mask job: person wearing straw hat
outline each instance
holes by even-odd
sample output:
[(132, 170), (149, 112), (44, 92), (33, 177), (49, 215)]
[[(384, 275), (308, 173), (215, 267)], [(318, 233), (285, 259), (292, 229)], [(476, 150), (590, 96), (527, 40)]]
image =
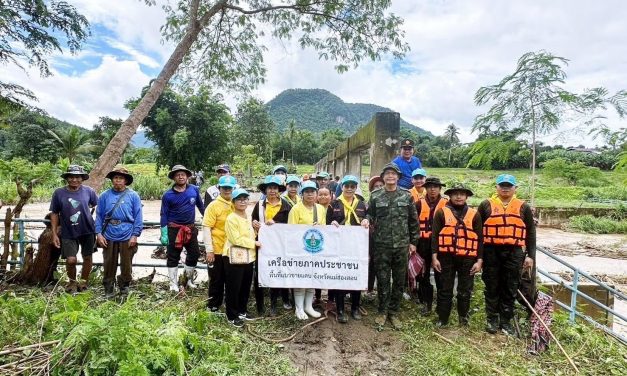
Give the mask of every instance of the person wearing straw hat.
[[(211, 202), (217, 198), (220, 194), (218, 183), (207, 188), (204, 197), (204, 204), (207, 208)], [(231, 174), (231, 170), (229, 164), (221, 164), (216, 167), (215, 170), (218, 180), (223, 176), (227, 176)]]
[(218, 185), (220, 192), (219, 196), (208, 205), (205, 211), (202, 224), (203, 228), (203, 239), (205, 247), (209, 279), (207, 308), (214, 313), (219, 313), (219, 309), (223, 302), (225, 287), (225, 268), (224, 261), (225, 225), (227, 216), (233, 211), (232, 200), (232, 193), (237, 187), (237, 182), (234, 176), (226, 175), (219, 178)]
[(198, 186), (188, 184), (188, 179), (193, 173), (182, 165), (174, 165), (167, 177), (174, 181), (172, 188), (166, 191), (162, 197), (161, 211), (160, 215), (161, 235), (160, 240), (162, 245), (167, 246), (167, 260), (168, 274), (170, 281), (170, 291), (179, 292), (178, 279), (178, 266), (183, 247), (187, 253), (185, 260), (185, 275), (187, 279), (186, 287), (195, 288), (193, 281), (193, 274), (199, 258), (198, 230), (195, 226), (195, 208), (204, 214), (204, 207)]
[(423, 305), (421, 312), (423, 316), (429, 315), (431, 311), (433, 300), (433, 287), (431, 283), (431, 262), (432, 258), (431, 251), (431, 240), (433, 219), (436, 211), (444, 207), (449, 200), (441, 195), (441, 188), (446, 186), (436, 177), (430, 177), (426, 179), (424, 186), (426, 191), (426, 196), (415, 202), (419, 220), (420, 232), (420, 237), (418, 245), (418, 254), (424, 259), (424, 269), (422, 275), (417, 278), (418, 286), (418, 299)]
[[(302, 224), (311, 225), (326, 224), (326, 209), (322, 206), (316, 203), (318, 187), (312, 180), (304, 182), (301, 186), (302, 201), (295, 205), (290, 211), (288, 218), (288, 224)], [(317, 318), (321, 316), (320, 312), (315, 311), (312, 305), (314, 296), (314, 288), (294, 288), (295, 313), (297, 318), (303, 320), (308, 319), (308, 315), (312, 317)]]
[(237, 328), (243, 326), (245, 320), (253, 320), (252, 316), (247, 313), (247, 309), (253, 273), (253, 265), (256, 259), (256, 248), (261, 247), (261, 243), (255, 240), (255, 235), (251, 222), (246, 213), (249, 200), (249, 194), (245, 189), (239, 188), (232, 191), (233, 212), (227, 216), (225, 224), (226, 241), (224, 245), (226, 301), (226, 313), (228, 321)]
[[(252, 213), (252, 225), (257, 234), (261, 227), (265, 225), (269, 226), (278, 223), (287, 223), (290, 209), (292, 207), (284, 197), (281, 197), (281, 193), (287, 188), (283, 185), (280, 177), (275, 175), (268, 175), (261, 184), (258, 185), (258, 189), (266, 195), (255, 204)], [(292, 309), (289, 296), (289, 289), (277, 288), (272, 288), (270, 291), (271, 304), (270, 311), (270, 316), (275, 316), (277, 313), (277, 302), (279, 295), (282, 297), (284, 308), (290, 310)], [(258, 262), (255, 262), (254, 286), (257, 311), (259, 315), (265, 314), (264, 295), (264, 289), (259, 285)]]
[(137, 241), (143, 229), (142, 203), (139, 195), (128, 186), (132, 184), (133, 177), (126, 168), (118, 167), (107, 174), (106, 178), (111, 179), (112, 188), (102, 193), (99, 198), (96, 213), (95, 227), (98, 245), (103, 248), (103, 282), (105, 297), (110, 298), (114, 296), (114, 288), (119, 260), (121, 274), (118, 280), (118, 288), (121, 294), (126, 295), (129, 291), (129, 287), (132, 280), (132, 259), (138, 248)]
[(435, 212), (433, 220), (431, 249), (432, 253), (432, 266), (436, 273), (437, 299), (437, 305), (436, 309), (438, 316), (437, 327), (443, 327), (448, 325), (452, 304), (454, 284), (457, 276), (457, 309), (460, 325), (464, 326), (468, 325), (471, 298), (474, 282), (474, 275), (481, 271), (483, 261), (482, 222), (481, 218), (477, 211), (467, 205), (467, 199), (474, 193), (462, 183), (456, 183), (444, 192), (450, 197), (447, 204)]
[(375, 323), (381, 328), (388, 319), (395, 329), (400, 329), (402, 324), (398, 316), (402, 295), (407, 281), (406, 276), (408, 265), (408, 256), (416, 252), (416, 246), (418, 242), (418, 220), (415, 206), (409, 193), (397, 185), (402, 172), (395, 163), (385, 165), (381, 173), (381, 177), (385, 184), (383, 188), (372, 192), (368, 206), (368, 221), (374, 225), (373, 240), (374, 247), (373, 254), (376, 273), (379, 305)]
[[(66, 287), (66, 292), (71, 293), (86, 290), (93, 263), (92, 256), (95, 246), (95, 224), (90, 212), (98, 203), (98, 198), (93, 188), (81, 184), (90, 178), (81, 165), (70, 165), (67, 171), (60, 176), (66, 181), (66, 186), (55, 190), (52, 196), (50, 207), (51, 216), (52, 238), (54, 246), (61, 249), (62, 258), (66, 259), (66, 269), (69, 281)], [(76, 275), (77, 255), (80, 246), (83, 263), (80, 283), (76, 282)], [(58, 236), (58, 229), (61, 223), (61, 237)]]
[[(361, 226), (367, 229), (370, 223), (366, 217), (367, 213), (365, 202), (355, 194), (359, 181), (358, 177), (351, 175), (345, 175), (341, 181), (342, 193), (336, 200), (332, 201), (330, 206), (327, 211), (327, 223), (339, 227), (340, 225), (351, 226)], [(345, 296), (349, 291), (339, 290), (331, 292), (335, 298), (337, 313), (337, 320), (341, 323), (348, 323), (348, 317), (345, 312), (344, 302)], [(359, 320), (362, 318), (359, 311), (361, 295), (361, 291), (350, 291), (351, 300), (351, 314), (354, 320)]]
[(535, 225), (531, 208), (527, 203), (516, 197), (517, 182), (515, 176), (508, 174), (500, 174), (496, 180), (496, 194), (481, 203), (478, 210), (483, 219), (484, 259), (482, 278), (485, 284), (484, 290), (486, 311), (486, 331), (492, 334), (496, 333), (499, 328), (509, 335), (515, 335), (515, 331), (511, 323), (514, 313), (514, 303), (516, 299), (523, 268), (532, 269), (534, 263), (536, 243)]

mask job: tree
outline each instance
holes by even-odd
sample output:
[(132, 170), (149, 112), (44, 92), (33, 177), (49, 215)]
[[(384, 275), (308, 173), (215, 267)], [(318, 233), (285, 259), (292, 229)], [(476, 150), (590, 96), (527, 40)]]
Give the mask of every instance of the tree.
[[(212, 96), (207, 90), (202, 89), (196, 94), (185, 96), (177, 93), (168, 88), (163, 93), (142, 124), (146, 129), (146, 134), (149, 139), (156, 143), (158, 150), (156, 161), (157, 167), (164, 166), (170, 167), (175, 164), (182, 164), (192, 170), (204, 170), (222, 162), (222, 157), (226, 149), (227, 141), (227, 127), (231, 124), (232, 120), (227, 107), (219, 101), (219, 97)], [(133, 110), (142, 99), (136, 99), (128, 102), (126, 107)], [(143, 95), (150, 87), (145, 87), (142, 92)]]
[(48, 131), (54, 128), (49, 119), (40, 111), (31, 111), (23, 109), (13, 114), (6, 119), (7, 127), (3, 131), (6, 138), (3, 156), (8, 159), (15, 158), (23, 158), (34, 163), (51, 162), (55, 162), (59, 155), (59, 151)]
[[(52, 75), (45, 57), (55, 51), (62, 52), (61, 41), (65, 42), (71, 53), (77, 52), (89, 34), (89, 24), (86, 18), (77, 12), (73, 6), (64, 1), (24, 0), (0, 1), (0, 64), (12, 63), (25, 70), (24, 63), (38, 68), (42, 77), (46, 77)], [(15, 103), (24, 104), (23, 99), (36, 100), (35, 95), (28, 89), (16, 84), (0, 81), (0, 95)]]
[(257, 154), (263, 157), (268, 156), (271, 151), (271, 142), (275, 126), (267, 111), (266, 107), (262, 101), (256, 98), (250, 98), (246, 99), (238, 105), (236, 117), (235, 134), (232, 141), (237, 143), (241, 143), (243, 139), (248, 145), (253, 145)]
[[(266, 0), (181, 0), (174, 6), (165, 6), (168, 18), (161, 30), (166, 40), (177, 42), (177, 46), (161, 71), (107, 147), (91, 172), (89, 182), (96, 190), (101, 188), (105, 174), (113, 168), (139, 125), (148, 114), (179, 67), (183, 64), (180, 74), (182, 83), (196, 83), (217, 88), (229, 88), (245, 92), (263, 82), (265, 75), (262, 52), (266, 48), (258, 39), (265, 34), (257, 28), (268, 29), (274, 38), (289, 39), (296, 35), (302, 48), (310, 47), (316, 50), (320, 59), (339, 61), (335, 68), (340, 72), (346, 71), (350, 65), (355, 66), (365, 59), (377, 60), (388, 53), (399, 59), (410, 48), (402, 41), (401, 18), (385, 12), (392, 3), (388, 0), (287, 0), (277, 3)], [(144, 0), (151, 5), (155, 0)]]
[(76, 160), (76, 158), (88, 152), (91, 146), (89, 133), (85, 132), (81, 132), (78, 128), (73, 127), (65, 131), (55, 130), (48, 130), (49, 135), (52, 136), (57, 145), (61, 150), (61, 157), (67, 158), (71, 164)]
[[(522, 142), (514, 138), (501, 136), (502, 137), (491, 137), (482, 139), (475, 142), (470, 148), (468, 155), (470, 158), (468, 162), (467, 167), (487, 170), (498, 169), (516, 168), (525, 167), (525, 161), (528, 157), (528, 152)], [(522, 165), (516, 163), (524, 162)]]
[[(493, 102), (487, 113), (477, 116), (472, 131), (489, 129), (494, 126), (502, 128), (519, 127), (531, 136), (532, 151), (531, 202), (533, 206), (535, 195), (536, 139), (538, 134), (546, 134), (558, 128), (563, 121), (574, 115), (588, 116), (592, 114), (592, 119), (598, 119), (597, 110), (605, 108), (608, 103), (614, 105), (621, 117), (625, 114), (624, 103), (620, 103), (627, 93), (621, 92), (609, 98), (607, 90), (600, 88), (590, 89), (579, 95), (569, 92), (562, 88), (566, 75), (562, 67), (568, 63), (567, 59), (553, 55), (545, 51), (527, 52), (519, 58), (516, 71), (504, 78), (497, 84), (480, 88), (475, 95), (475, 104), (482, 105)], [(587, 120), (583, 124), (589, 124), (593, 120)]]
[(459, 145), (460, 140), (459, 139), (459, 130), (455, 124), (453, 122), (447, 126), (444, 136), (448, 144), (448, 151), (449, 149), (448, 157), (448, 164), (450, 167), (451, 157), (452, 151), (454, 146)]

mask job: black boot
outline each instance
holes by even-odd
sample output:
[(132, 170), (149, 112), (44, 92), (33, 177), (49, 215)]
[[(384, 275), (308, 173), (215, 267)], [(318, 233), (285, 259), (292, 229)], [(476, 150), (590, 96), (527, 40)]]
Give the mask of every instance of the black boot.
[(431, 304), (427, 303), (425, 303), (421, 309), (420, 313), (421, 313), (422, 316), (428, 316), (431, 314), (431, 310), (432, 308)]
[(113, 299), (115, 296), (113, 283), (106, 283), (105, 285), (104, 283), (104, 288), (105, 298), (108, 299)]
[(270, 314), (271, 317), (273, 317), (277, 315), (277, 299), (274, 295), (272, 298), (271, 296)]
[(496, 334), (499, 328), (498, 322), (498, 318), (488, 318), (487, 321), (486, 327), (486, 331), (491, 334)]
[(511, 320), (505, 320), (500, 322), (500, 327), (505, 334), (511, 336), (516, 336), (516, 332), (510, 321)]
[(348, 317), (346, 314), (344, 310), (339, 311), (338, 309), (338, 313), (337, 320), (339, 323), (347, 323), (348, 321)]

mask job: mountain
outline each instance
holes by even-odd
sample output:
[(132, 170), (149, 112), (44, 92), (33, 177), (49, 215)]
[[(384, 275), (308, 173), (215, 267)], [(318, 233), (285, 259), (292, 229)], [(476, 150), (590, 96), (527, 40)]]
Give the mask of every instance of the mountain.
[(138, 130), (133, 136), (130, 141), (133, 146), (140, 148), (150, 148), (154, 146), (155, 144), (146, 137), (145, 133), (146, 132), (142, 130)]
[[(355, 103), (347, 103), (327, 90), (319, 89), (289, 89), (282, 92), (273, 99), (267, 103), (268, 111), (279, 130), (284, 130), (292, 119), (295, 120), (297, 129), (306, 129), (316, 133), (320, 133), (326, 130), (339, 128), (347, 133), (351, 134), (370, 121), (376, 112), (391, 112), (391, 109), (373, 104)], [(401, 128), (406, 128), (422, 135), (434, 136), (430, 132), (409, 123), (401, 118)]]

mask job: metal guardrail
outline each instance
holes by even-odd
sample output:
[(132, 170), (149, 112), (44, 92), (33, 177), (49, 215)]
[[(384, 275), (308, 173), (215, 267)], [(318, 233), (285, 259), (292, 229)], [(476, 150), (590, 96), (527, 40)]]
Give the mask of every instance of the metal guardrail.
[[(12, 261), (8, 261), (9, 264), (16, 264), (23, 265), (24, 261), (26, 246), (28, 244), (36, 244), (37, 240), (30, 240), (26, 239), (26, 228), (25, 223), (48, 223), (50, 220), (41, 219), (19, 218), (14, 218), (12, 221), (18, 225), (18, 239), (11, 239), (9, 244), (18, 244), (19, 253), (18, 260)], [(137, 263), (133, 262), (132, 266), (143, 267), (167, 267), (164, 259), (162, 263)], [(153, 247), (163, 246), (160, 242), (142, 242), (138, 241), (138, 247), (146, 247), (148, 246)], [(159, 222), (149, 221), (143, 221), (143, 229), (152, 228), (161, 224)], [(205, 264), (200, 263), (195, 267), (198, 269), (208, 269)], [(102, 266), (102, 263), (94, 263), (95, 266)], [(196, 222), (195, 226), (201, 226), (201, 222)], [(0, 221), (4, 221), (4, 218), (0, 218)]]
[[(581, 318), (623, 342), (627, 345), (627, 337), (615, 331), (606, 325), (598, 322), (589, 316), (577, 310), (577, 298), (580, 297), (593, 304), (609, 314), (627, 323), (627, 316), (609, 307), (586, 294), (578, 289), (580, 275), (584, 277), (599, 287), (607, 291), (616, 298), (627, 302), (627, 295), (603, 282), (582, 270), (574, 266), (542, 247), (538, 247), (537, 251), (560, 263), (571, 270), (573, 274), (573, 281), (568, 281), (541, 268), (537, 268), (538, 273), (572, 292), (569, 304), (556, 300), (555, 303), (569, 313), (569, 318), (570, 322), (574, 323), (577, 317)], [(37, 241), (26, 239), (25, 232), (25, 223), (45, 223), (50, 221), (42, 219), (36, 219), (16, 218), (12, 220), (18, 224), (18, 240), (11, 239), (10, 244), (19, 244), (19, 259), (9, 263), (23, 265), (26, 245), (27, 244), (37, 243)], [(158, 264), (154, 263), (133, 263), (133, 266), (144, 267), (166, 267), (166, 263), (162, 262)], [(161, 246), (160, 242), (138, 242), (138, 246)], [(159, 225), (160, 222), (144, 221), (144, 229)], [(197, 269), (207, 269), (206, 265), (198, 264)], [(94, 263), (94, 265), (101, 265), (101, 263)], [(199, 221), (195, 225), (200, 226)], [(5, 220), (0, 217), (0, 221)]]
[(625, 344), (627, 344), (627, 337), (624, 335), (615, 331), (610, 327), (595, 320), (591, 317), (577, 310), (577, 298), (580, 297), (609, 314), (621, 320), (627, 324), (627, 316), (609, 307), (586, 294), (578, 289), (580, 276), (584, 277), (593, 283), (598, 287), (603, 289), (612, 295), (616, 299), (627, 301), (627, 295), (603, 282), (584, 271), (569, 263), (542, 247), (536, 247), (538, 251), (572, 270), (573, 276), (573, 281), (567, 281), (562, 278), (543, 269), (538, 267), (537, 272), (554, 282), (567, 289), (571, 292), (571, 298), (568, 304), (555, 299), (555, 303), (569, 313), (569, 322), (574, 323), (577, 317), (581, 318), (598, 328), (613, 336)]

